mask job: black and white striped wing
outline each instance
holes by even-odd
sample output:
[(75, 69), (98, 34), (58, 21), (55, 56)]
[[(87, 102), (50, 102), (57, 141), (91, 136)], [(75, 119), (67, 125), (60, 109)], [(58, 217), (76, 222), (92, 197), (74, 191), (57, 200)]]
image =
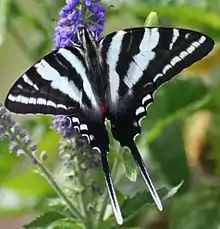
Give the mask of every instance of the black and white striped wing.
[[(141, 131), (138, 122), (142, 117), (146, 115), (146, 110), (149, 104), (153, 102), (153, 94), (160, 85), (169, 80), (185, 68), (188, 67), (208, 54), (212, 50), (214, 43), (211, 38), (201, 33), (190, 30), (173, 28), (149, 28), (138, 28), (122, 30), (110, 34), (100, 41), (100, 48), (102, 55), (103, 64), (108, 78), (108, 85), (106, 102), (110, 113), (110, 119), (112, 123), (112, 129), (117, 128), (117, 135), (116, 139), (120, 141), (122, 145), (126, 145), (128, 141)], [(124, 128), (119, 127), (125, 123)]]
[(75, 113), (80, 107), (91, 108), (97, 108), (98, 106), (90, 83), (87, 77), (87, 70), (83, 54), (78, 48), (66, 47), (53, 51), (36, 63), (21, 76), (15, 83), (10, 90), (6, 98), (5, 105), (11, 112), (19, 113), (23, 114), (30, 113), (51, 114), (56, 115), (61, 114), (66, 115)]
[(111, 128), (114, 138), (119, 141), (121, 145), (130, 148), (131, 152), (150, 191), (152, 196), (161, 211), (162, 205), (145, 166), (137, 149), (134, 140), (135, 136), (141, 132), (140, 124), (139, 120), (146, 115), (148, 105), (153, 102), (153, 94), (160, 85), (169, 80), (184, 69), (205, 56), (210, 52), (213, 47), (214, 43), (210, 37), (195, 31), (173, 28), (134, 28), (115, 32), (105, 37), (100, 43), (100, 48), (102, 55), (103, 63), (105, 67), (109, 82), (107, 98), (109, 111), (109, 118), (111, 122)]
[(132, 95), (141, 94), (137, 92), (142, 91), (148, 84), (152, 84), (154, 90), (163, 83), (169, 80), (174, 76), (197, 61), (201, 59), (209, 53), (213, 47), (214, 43), (210, 37), (195, 31), (183, 29), (171, 28), (135, 28), (113, 32), (100, 41), (100, 48), (102, 56), (109, 82), (108, 86), (109, 90), (108, 98), (111, 111), (120, 112), (120, 99), (125, 97), (132, 98)]

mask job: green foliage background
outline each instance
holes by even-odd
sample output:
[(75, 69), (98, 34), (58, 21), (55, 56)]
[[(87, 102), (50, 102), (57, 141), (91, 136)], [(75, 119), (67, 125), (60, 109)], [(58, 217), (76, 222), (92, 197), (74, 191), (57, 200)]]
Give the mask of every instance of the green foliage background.
[[(154, 11), (158, 13), (160, 26), (189, 28), (198, 30), (210, 35), (216, 42), (215, 48), (209, 57), (181, 74), (159, 89), (155, 96), (155, 102), (148, 110), (148, 116), (142, 122), (142, 134), (138, 139), (139, 145), (150, 171), (152, 177), (157, 187), (173, 187), (184, 181), (178, 193), (173, 197), (164, 201), (164, 211), (160, 214), (154, 205), (145, 205), (137, 208), (136, 202), (131, 200), (130, 205), (125, 202), (122, 211), (130, 216), (123, 227), (136, 229), (141, 228), (148, 229), (216, 229), (220, 227), (220, 99), (220, 49), (218, 43), (220, 39), (220, 0), (135, 0), (133, 1), (105, 1), (106, 5), (112, 4), (115, 6), (107, 11), (106, 33), (118, 29), (142, 26), (149, 12)], [(59, 17), (59, 11), (64, 4), (65, 0), (0, 0), (0, 97), (2, 101), (14, 80), (32, 63), (47, 53), (53, 46), (53, 31), (56, 23), (51, 20)], [(28, 160), (9, 153), (8, 148), (8, 142), (1, 141), (0, 146), (0, 222), (1, 228), (22, 228), (17, 225), (11, 227), (5, 217), (12, 219), (28, 215), (36, 215), (45, 210), (46, 198), (56, 196), (54, 192), (44, 179), (33, 171), (34, 167)], [(50, 129), (50, 118), (26, 116), (17, 118), (29, 132), (33, 140), (37, 142), (39, 151), (47, 150), (49, 154), (47, 165), (58, 175), (63, 171), (57, 164), (58, 159), (59, 136)], [(129, 158), (123, 158), (128, 179), (125, 176), (123, 166), (117, 177), (116, 182), (116, 187), (122, 194), (131, 198), (135, 196), (140, 201), (147, 202), (143, 197), (135, 194), (146, 189), (139, 175), (135, 184), (129, 180), (136, 180), (136, 172)], [(70, 222), (64, 222), (65, 226)], [(66, 226), (62, 228), (73, 228)], [(74, 228), (81, 228), (79, 225)]]

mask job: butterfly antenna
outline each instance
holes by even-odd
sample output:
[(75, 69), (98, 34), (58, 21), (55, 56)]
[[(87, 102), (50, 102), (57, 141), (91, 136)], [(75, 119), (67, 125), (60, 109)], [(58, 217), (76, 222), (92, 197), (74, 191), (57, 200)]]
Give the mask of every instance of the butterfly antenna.
[(107, 157), (107, 153), (105, 152), (104, 154), (102, 151), (101, 155), (101, 159), (104, 173), (105, 179), (106, 184), (107, 188), (111, 203), (116, 220), (119, 225), (122, 225), (123, 221), (123, 220), (120, 208), (118, 202), (117, 198), (113, 184), (110, 173)]
[(163, 209), (163, 207), (159, 196), (157, 192), (149, 175), (145, 165), (144, 166), (143, 160), (134, 142), (131, 147), (129, 147), (131, 151), (133, 157), (137, 165), (144, 180), (149, 190), (151, 195), (155, 202), (159, 210), (162, 211)]

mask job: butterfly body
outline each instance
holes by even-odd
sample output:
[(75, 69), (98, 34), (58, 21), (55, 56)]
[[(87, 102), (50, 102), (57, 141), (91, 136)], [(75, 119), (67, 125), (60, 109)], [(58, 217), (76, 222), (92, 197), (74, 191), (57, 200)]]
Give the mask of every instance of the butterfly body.
[(207, 55), (211, 50), (214, 44), (213, 40), (209, 37), (196, 31), (174, 28), (155, 28), (136, 28), (117, 31), (110, 34), (98, 41), (94, 39), (92, 34), (85, 29), (80, 30), (78, 34), (82, 42), (80, 46), (67, 47), (54, 50), (27, 70), (14, 84), (7, 95), (5, 106), (12, 112), (24, 114), (29, 113), (39, 114), (65, 115), (71, 118), (73, 127), (88, 139), (92, 149), (100, 153), (108, 192), (115, 216), (118, 223), (122, 224), (123, 220), (110, 174), (107, 157), (109, 149), (109, 140), (107, 131), (105, 127), (105, 119), (110, 120), (112, 135), (123, 146), (129, 148), (144, 180), (158, 208), (162, 211), (162, 204), (150, 178), (135, 143), (135, 137), (141, 133), (140, 121), (147, 113), (147, 108), (154, 100), (153, 96), (158, 87), (186, 68)]

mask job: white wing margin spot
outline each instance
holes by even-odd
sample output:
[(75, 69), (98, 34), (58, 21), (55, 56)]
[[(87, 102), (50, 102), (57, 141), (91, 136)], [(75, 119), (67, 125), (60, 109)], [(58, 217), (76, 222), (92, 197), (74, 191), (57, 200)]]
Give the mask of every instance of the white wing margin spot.
[(145, 110), (143, 106), (141, 106), (138, 108), (137, 109), (135, 113), (137, 117), (139, 115), (146, 112), (145, 111)]
[(79, 118), (75, 117), (72, 117), (72, 122), (78, 124), (79, 126), (80, 122)]
[(144, 98), (143, 96), (142, 103), (143, 107), (144, 106), (146, 102), (148, 106), (149, 103), (152, 103), (147, 101), (152, 100), (152, 96), (149, 94), (148, 93)]
[(42, 105), (46, 105), (46, 99), (42, 98), (37, 98), (37, 104)]
[(88, 128), (86, 124), (81, 124), (80, 126), (80, 130), (88, 130)]
[(29, 104), (36, 104), (36, 98), (30, 97), (29, 100)]
[(24, 97), (26, 96), (19, 95), (15, 96), (11, 94), (8, 95), (8, 100), (13, 101), (11, 102), (16, 102), (24, 104), (30, 104), (37, 105), (50, 106), (56, 108), (62, 108), (66, 110), (68, 109), (65, 105), (61, 104), (55, 104), (53, 101), (44, 99), (45, 98)]
[(55, 108), (56, 108), (56, 104), (50, 100), (48, 100), (46, 104), (47, 106), (51, 106)]

